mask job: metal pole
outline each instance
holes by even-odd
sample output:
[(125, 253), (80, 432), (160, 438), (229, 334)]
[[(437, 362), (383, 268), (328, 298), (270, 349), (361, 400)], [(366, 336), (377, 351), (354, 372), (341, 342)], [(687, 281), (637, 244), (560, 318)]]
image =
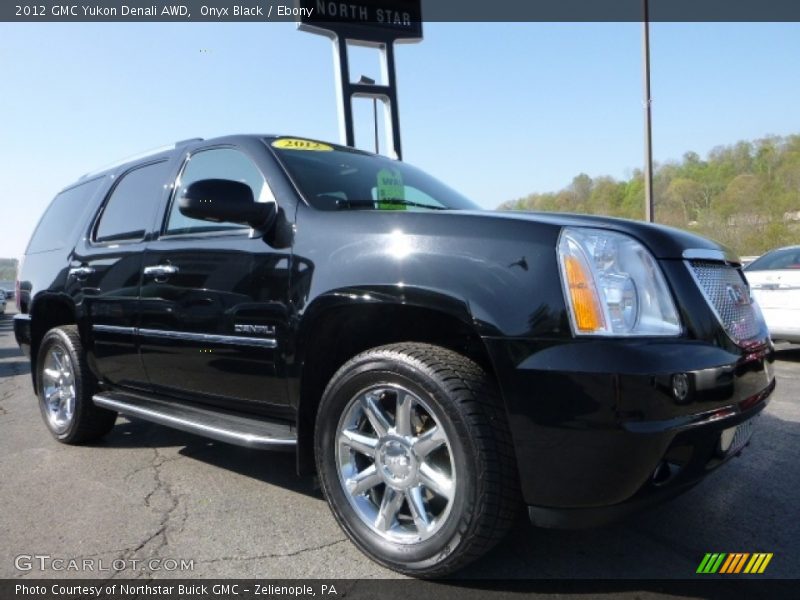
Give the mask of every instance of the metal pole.
[(374, 128), (375, 152), (377, 155), (379, 152), (379, 139), (378, 130), (377, 107), (377, 98), (373, 97), (373, 106)]
[(385, 137), (387, 141), (387, 147), (390, 151), (390, 156), (398, 160), (402, 160), (402, 155), (400, 133), (399, 110), (397, 94), (396, 74), (394, 56), (394, 41), (383, 44), (382, 51), (382, 75), (383, 79), (386, 83), (388, 94), (388, 102), (384, 100), (384, 122), (388, 125)]
[(355, 140), (352, 107), (352, 99), (350, 88), (347, 40), (341, 36), (334, 36), (333, 41), (335, 73), (336, 73), (337, 101), (339, 113), (340, 142), (351, 147), (355, 147)]
[(645, 188), (645, 217), (648, 222), (655, 222), (653, 194), (652, 151), (652, 124), (651, 103), (652, 105), (650, 74), (649, 13), (648, 0), (643, 0), (643, 68), (645, 121), (645, 168), (644, 172)]

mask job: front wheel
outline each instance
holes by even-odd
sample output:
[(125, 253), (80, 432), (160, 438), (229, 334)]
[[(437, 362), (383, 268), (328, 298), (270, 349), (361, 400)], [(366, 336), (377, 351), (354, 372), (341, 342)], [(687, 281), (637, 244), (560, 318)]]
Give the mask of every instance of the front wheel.
[(495, 384), (476, 363), (452, 351), (427, 344), (405, 343), (374, 348), (353, 358), (334, 375), (323, 396), (317, 418), (315, 455), (322, 488), (337, 520), (356, 545), (372, 559), (397, 571), (420, 577), (442, 576), (458, 569), (485, 553), (505, 535), (517, 515), (519, 500), (516, 465), (507, 424)]

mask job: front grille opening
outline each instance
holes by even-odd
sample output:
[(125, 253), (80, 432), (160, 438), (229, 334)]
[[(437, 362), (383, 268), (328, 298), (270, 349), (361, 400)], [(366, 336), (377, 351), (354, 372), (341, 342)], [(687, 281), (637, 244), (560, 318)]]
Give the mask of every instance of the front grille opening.
[(749, 287), (740, 269), (724, 263), (704, 260), (691, 260), (689, 264), (690, 270), (728, 336), (737, 344), (750, 340), (758, 336), (762, 329), (751, 299)]

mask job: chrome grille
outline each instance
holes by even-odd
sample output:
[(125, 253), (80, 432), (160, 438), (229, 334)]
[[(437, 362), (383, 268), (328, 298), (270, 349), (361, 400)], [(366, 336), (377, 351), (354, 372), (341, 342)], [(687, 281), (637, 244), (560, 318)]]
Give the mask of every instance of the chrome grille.
[(761, 331), (760, 320), (751, 300), (749, 287), (739, 269), (725, 263), (700, 260), (693, 260), (689, 262), (690, 269), (725, 330), (734, 342), (740, 343), (758, 336)]

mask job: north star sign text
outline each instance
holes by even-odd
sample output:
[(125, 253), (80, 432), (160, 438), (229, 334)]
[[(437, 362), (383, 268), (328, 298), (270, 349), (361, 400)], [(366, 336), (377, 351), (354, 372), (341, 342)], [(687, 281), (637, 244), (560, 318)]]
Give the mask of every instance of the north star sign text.
[[(316, 6), (318, 14), (322, 17), (336, 18), (354, 21), (370, 21), (369, 11), (367, 6), (362, 6), (340, 2), (321, 0), (317, 0)], [(374, 19), (378, 23), (383, 24), (411, 26), (411, 13), (388, 9), (376, 9)]]

